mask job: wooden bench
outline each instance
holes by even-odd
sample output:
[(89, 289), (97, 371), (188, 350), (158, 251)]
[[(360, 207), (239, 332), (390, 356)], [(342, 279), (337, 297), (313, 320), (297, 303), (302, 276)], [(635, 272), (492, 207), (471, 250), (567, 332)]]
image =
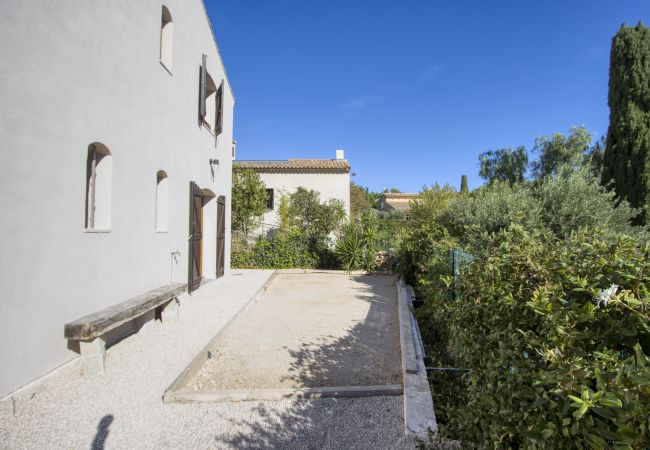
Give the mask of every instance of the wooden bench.
[[(64, 335), (66, 339), (79, 341), (80, 352), (85, 375), (91, 376), (104, 373), (106, 341), (106, 333), (132, 320), (136, 319), (152, 310), (169, 302), (187, 290), (187, 284), (181, 283), (172, 283), (158, 288), (133, 298), (88, 315), (64, 325)], [(172, 302), (168, 308), (177, 308), (177, 302)]]

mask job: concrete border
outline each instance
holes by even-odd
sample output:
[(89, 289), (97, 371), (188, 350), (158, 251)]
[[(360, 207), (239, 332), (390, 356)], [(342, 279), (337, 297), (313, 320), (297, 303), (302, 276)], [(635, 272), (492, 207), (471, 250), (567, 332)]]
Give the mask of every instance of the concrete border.
[(425, 442), (429, 441), (430, 435), (437, 433), (437, 424), (432, 397), (428, 381), (423, 357), (424, 353), (412, 309), (408, 287), (401, 276), (397, 283), (397, 290), (400, 332), (400, 341), (402, 357), (402, 371), (404, 390), (404, 417), (405, 435), (419, 439)]
[[(316, 269), (278, 269), (277, 272), (279, 274), (306, 274), (325, 273), (329, 274), (350, 275), (366, 275), (371, 276), (374, 274), (361, 270), (357, 270), (348, 272), (344, 270), (317, 269)], [(382, 275), (387, 275), (385, 274), (379, 274)]]
[(304, 388), (250, 389), (214, 391), (206, 390), (179, 389), (165, 393), (165, 403), (173, 402), (180, 403), (211, 402), (213, 403), (239, 401), (272, 401), (301, 398), (328, 398), (382, 396), (397, 396), (402, 395), (403, 389), (401, 384), (393, 385), (353, 386)]
[(209, 352), (214, 346), (216, 342), (227, 329), (237, 320), (263, 295), (274, 280), (278, 272), (274, 271), (265, 282), (241, 308), (236, 312), (199, 353), (163, 393), (163, 403), (174, 402), (174, 391), (182, 391), (184, 386), (189, 382), (203, 365), (208, 358)]

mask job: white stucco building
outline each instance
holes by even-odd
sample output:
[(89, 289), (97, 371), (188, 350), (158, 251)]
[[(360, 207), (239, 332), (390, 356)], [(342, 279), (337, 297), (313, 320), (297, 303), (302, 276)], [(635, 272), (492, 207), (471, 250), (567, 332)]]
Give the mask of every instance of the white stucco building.
[(73, 0), (67, 1), (3, 0), (0, 6), (0, 241), (0, 398), (78, 356), (75, 346), (64, 339), (64, 324), (166, 284), (189, 281), (190, 289), (197, 288), (201, 278), (214, 278), (230, 272), (230, 209), (234, 98), (202, 0)]
[(302, 187), (319, 192), (321, 203), (334, 199), (342, 201), (348, 218), (350, 213), (350, 164), (344, 157), (344, 150), (336, 150), (336, 159), (296, 159), (265, 161), (239, 160), (233, 161), (234, 169), (251, 169), (257, 172), (266, 186), (268, 195), (267, 209), (262, 220), (262, 229), (277, 227), (279, 223), (278, 211), (280, 198), (284, 195), (293, 193), (298, 187)]

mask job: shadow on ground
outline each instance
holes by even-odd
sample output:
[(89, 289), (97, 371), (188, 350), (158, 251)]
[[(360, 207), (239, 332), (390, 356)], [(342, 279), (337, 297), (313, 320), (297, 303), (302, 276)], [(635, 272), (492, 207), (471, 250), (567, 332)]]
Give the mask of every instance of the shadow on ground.
[(113, 415), (110, 414), (103, 417), (100, 421), (97, 427), (97, 431), (95, 436), (91, 444), (91, 450), (102, 450), (105, 448), (105, 444), (110, 431), (109, 429), (114, 419)]
[[(216, 438), (215, 444), (248, 449), (257, 448), (360, 449), (390, 449), (403, 447), (403, 416), (401, 396), (384, 397), (308, 399), (268, 403), (260, 402), (255, 410), (257, 417), (237, 425), (245, 429), (233, 435)], [(288, 350), (293, 360), (288, 377), (305, 387), (392, 384), (401, 384), (399, 336), (395, 281), (391, 276), (351, 276), (360, 286), (356, 297), (371, 303), (366, 318), (348, 329), (344, 336), (337, 338), (323, 337), (313, 342), (305, 343), (297, 350)], [(377, 367), (381, 367), (384, 373), (377, 373)], [(387, 348), (377, 348), (377, 342)]]

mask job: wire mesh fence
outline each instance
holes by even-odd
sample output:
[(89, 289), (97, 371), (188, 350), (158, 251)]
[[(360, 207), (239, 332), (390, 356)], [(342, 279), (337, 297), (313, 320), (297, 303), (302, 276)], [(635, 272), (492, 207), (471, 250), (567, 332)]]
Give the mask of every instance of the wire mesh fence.
[(474, 258), (471, 254), (461, 249), (453, 249), (449, 251), (450, 264), (451, 272), (454, 281), (453, 284), (452, 297), (453, 295), (454, 300), (460, 298), (460, 291), (458, 287), (460, 280), (460, 275), (462, 267), (473, 262)]

